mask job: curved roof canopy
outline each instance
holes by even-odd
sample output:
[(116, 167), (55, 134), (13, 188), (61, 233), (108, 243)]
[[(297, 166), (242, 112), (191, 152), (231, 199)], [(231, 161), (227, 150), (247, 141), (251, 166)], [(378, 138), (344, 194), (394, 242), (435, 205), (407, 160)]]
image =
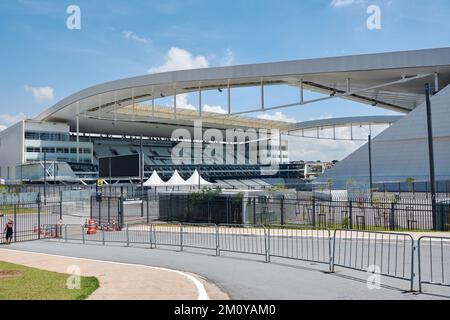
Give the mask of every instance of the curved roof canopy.
[(333, 118), (316, 120), (301, 122), (294, 124), (290, 125), (286, 131), (289, 132), (303, 130), (318, 129), (332, 127), (345, 127), (355, 125), (367, 125), (388, 124), (392, 124), (401, 119), (403, 116), (391, 116), (363, 116), (351, 117)]
[[(348, 56), (256, 64), (169, 72), (147, 75), (104, 83), (80, 91), (62, 100), (33, 119), (39, 121), (68, 122), (74, 131), (78, 114), (82, 131), (96, 126), (91, 120), (120, 120), (134, 122), (154, 122), (161, 125), (176, 126), (185, 124), (200, 116), (197, 111), (172, 109), (173, 116), (166, 120), (162, 115), (166, 108), (137, 107), (140, 102), (187, 93), (200, 92), (219, 89), (223, 90), (244, 87), (261, 87), (262, 100), (256, 102), (257, 108), (252, 112), (298, 106), (334, 98), (344, 98), (405, 113), (411, 111), (424, 100), (424, 84), (438, 82), (440, 89), (450, 83), (450, 48), (420, 50)], [(283, 85), (323, 93), (326, 97), (307, 101), (302, 99), (286, 105), (264, 106), (264, 86)], [(240, 126), (247, 127), (283, 128), (286, 123), (239, 116), (230, 109), (230, 114), (223, 115), (202, 113), (201, 118), (215, 127)], [(114, 133), (114, 122), (104, 130)]]

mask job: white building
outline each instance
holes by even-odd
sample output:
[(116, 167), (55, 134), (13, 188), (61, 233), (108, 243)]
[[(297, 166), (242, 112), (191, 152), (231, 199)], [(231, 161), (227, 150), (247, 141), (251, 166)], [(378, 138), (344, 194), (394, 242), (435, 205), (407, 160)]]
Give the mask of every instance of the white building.
[(92, 143), (86, 142), (81, 142), (77, 144), (76, 139), (70, 135), (70, 129), (68, 125), (63, 123), (59, 123), (39, 122), (31, 120), (24, 120), (0, 132), (0, 152), (1, 156), (0, 165), (0, 178), (8, 180), (15, 180), (28, 179), (39, 180), (44, 178), (44, 168), (43, 163), (45, 159), (48, 163), (47, 170), (55, 170), (55, 176), (64, 177), (74, 177), (73, 172), (67, 164), (72, 162), (93, 163), (93, 147)]

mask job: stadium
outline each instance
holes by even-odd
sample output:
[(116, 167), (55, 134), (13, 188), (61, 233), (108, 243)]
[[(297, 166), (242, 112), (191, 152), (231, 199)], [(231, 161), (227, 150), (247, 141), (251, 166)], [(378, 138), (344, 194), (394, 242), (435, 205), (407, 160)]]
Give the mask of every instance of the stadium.
[[(342, 297), (342, 283), (334, 276), (336, 267), (355, 277), (380, 264), (379, 274), (403, 292), (432, 292), (448, 297), (448, 251), (450, 223), (450, 206), (439, 186), (448, 187), (450, 142), (449, 117), (450, 48), (432, 49), (167, 72), (114, 81), (87, 88), (64, 99), (32, 119), (20, 121), (0, 133), (1, 177), (8, 191), (0, 197), (1, 222), (14, 226), (13, 242), (25, 249), (55, 253), (70, 251), (76, 256), (118, 260), (127, 263), (131, 261), (197, 272), (237, 290), (231, 297), (248, 298), (261, 291), (260, 298), (283, 297), (311, 298), (310, 292), (302, 295), (294, 278), (309, 282), (309, 288), (316, 288), (319, 281), (328, 281), (330, 288), (318, 290), (315, 297), (322, 297), (325, 291), (334, 299)], [(278, 109), (304, 107), (335, 99), (347, 99), (361, 103), (361, 108), (382, 108), (394, 111), (395, 115), (357, 116), (313, 120), (295, 123), (265, 119), (254, 115)], [(339, 163), (291, 161), (292, 138), (338, 141), (359, 141), (363, 145)], [(413, 189), (404, 194), (387, 192), (388, 185), (408, 181), (429, 182), (434, 164), (437, 190)], [(270, 104), (267, 93), (276, 86), (295, 91), (297, 99), (281, 104)], [(236, 109), (235, 93), (243, 89), (257, 92), (253, 107)], [(220, 112), (206, 111), (205, 96), (213, 93), (225, 96), (226, 111)], [(198, 290), (197, 298), (228, 297), (225, 292)], [(308, 271), (286, 267), (282, 261), (308, 262)], [(188, 109), (182, 102), (186, 95), (197, 97), (198, 107)], [(230, 285), (229, 271), (237, 265), (243, 273)], [(399, 294), (383, 289), (378, 296), (398, 298)], [(357, 287), (348, 286), (353, 298), (362, 293)], [(242, 283), (248, 283), (253, 293), (242, 293)], [(112, 283), (124, 272), (111, 272)], [(307, 98), (306, 91), (315, 93), (315, 98)], [(385, 189), (375, 191), (374, 185), (383, 185)], [(251, 259), (265, 262), (264, 268)], [(267, 286), (267, 279), (274, 279), (273, 285)], [(85, 250), (83, 244), (95, 244)], [(178, 250), (145, 250), (141, 248)], [(428, 154), (435, 156), (429, 163)]]
[[(300, 188), (305, 182), (305, 171), (312, 168), (302, 162), (289, 162), (288, 136), (294, 136), (341, 140), (335, 133), (342, 127), (350, 128), (350, 136), (343, 139), (357, 140), (352, 131), (363, 126), (370, 129), (378, 125), (389, 127), (373, 140), (373, 182), (400, 181), (410, 176), (419, 181), (427, 180), (428, 170), (425, 159), (414, 156), (414, 161), (406, 161), (417, 148), (426, 147), (424, 83), (432, 83), (435, 95), (432, 102), (436, 114), (434, 122), (437, 176), (439, 180), (448, 180), (450, 167), (446, 164), (449, 136), (445, 125), (447, 114), (440, 105), (446, 101), (446, 87), (449, 81), (450, 48), (423, 50), (327, 58), (169, 72), (113, 81), (85, 89), (64, 99), (32, 119), (22, 121), (1, 132), (0, 152), (5, 155), (0, 162), (1, 178), (10, 181), (90, 184), (99, 177), (99, 162), (100, 158), (138, 154), (142, 157), (143, 177), (148, 178), (155, 170), (163, 180), (168, 180), (176, 170), (187, 180), (196, 169), (206, 180), (226, 188), (244, 188), (249, 186), (290, 185)], [(294, 123), (261, 119), (250, 115), (259, 112), (310, 105), (314, 108), (314, 103), (341, 98), (359, 102), (363, 106), (385, 108), (405, 115), (338, 118)], [(360, 181), (368, 181), (367, 144), (328, 171), (318, 181), (334, 180), (336, 185), (343, 187), (348, 176)], [(298, 92), (298, 100), (281, 105), (270, 105), (265, 100), (265, 92), (273, 87), (285, 87)], [(234, 91), (249, 88), (259, 93), (253, 107), (244, 111), (234, 111), (233, 99)], [(224, 113), (203, 112), (202, 96), (216, 92), (226, 96), (227, 107)], [(192, 94), (199, 100), (196, 111), (176, 106), (179, 96)], [(222, 142), (206, 156), (205, 147), (219, 136), (226, 137), (230, 128), (234, 132), (233, 141)], [(107, 177), (115, 182), (139, 182), (140, 172), (130, 175), (119, 174)], [(190, 141), (189, 151), (173, 152), (181, 141)], [(304, 99), (304, 91), (319, 93), (320, 97), (310, 100)], [(174, 136), (174, 132), (183, 127), (188, 136)], [(277, 164), (277, 170), (264, 171), (264, 167)], [(270, 134), (262, 138), (261, 129)], [(256, 157), (250, 156), (252, 149), (257, 153)], [(217, 130), (212, 134), (205, 134), (209, 130)], [(160, 100), (173, 102), (164, 104)], [(236, 132), (244, 133), (241, 138)], [(263, 140), (269, 142), (261, 146)]]

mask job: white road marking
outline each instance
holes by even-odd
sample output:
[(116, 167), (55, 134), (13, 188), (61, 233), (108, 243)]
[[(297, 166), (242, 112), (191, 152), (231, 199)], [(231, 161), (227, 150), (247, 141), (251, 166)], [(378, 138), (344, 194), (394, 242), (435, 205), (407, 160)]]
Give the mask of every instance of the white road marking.
[(137, 264), (117, 262), (113, 261), (108, 261), (86, 258), (75, 257), (35, 252), (21, 250), (9, 249), (5, 249), (1, 248), (0, 250), (5, 251), (23, 252), (28, 253), (43, 255), (56, 257), (60, 257), (72, 259), (76, 259), (90, 261), (108, 263), (112, 264), (132, 266), (150, 268), (148, 269), (160, 270), (175, 273), (183, 276), (191, 281), (196, 287), (198, 295), (197, 296), (197, 300), (209, 300), (209, 297), (203, 284), (197, 279), (191, 275), (181, 271), (161, 267), (157, 267)]

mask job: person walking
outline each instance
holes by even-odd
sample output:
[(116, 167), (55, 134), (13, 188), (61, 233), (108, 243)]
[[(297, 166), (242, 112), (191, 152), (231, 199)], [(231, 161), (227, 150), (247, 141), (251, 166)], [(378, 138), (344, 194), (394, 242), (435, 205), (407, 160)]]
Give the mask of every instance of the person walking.
[(12, 239), (13, 235), (13, 227), (14, 225), (13, 220), (9, 219), (5, 226), (4, 230), (6, 233), (6, 244), (11, 244)]

